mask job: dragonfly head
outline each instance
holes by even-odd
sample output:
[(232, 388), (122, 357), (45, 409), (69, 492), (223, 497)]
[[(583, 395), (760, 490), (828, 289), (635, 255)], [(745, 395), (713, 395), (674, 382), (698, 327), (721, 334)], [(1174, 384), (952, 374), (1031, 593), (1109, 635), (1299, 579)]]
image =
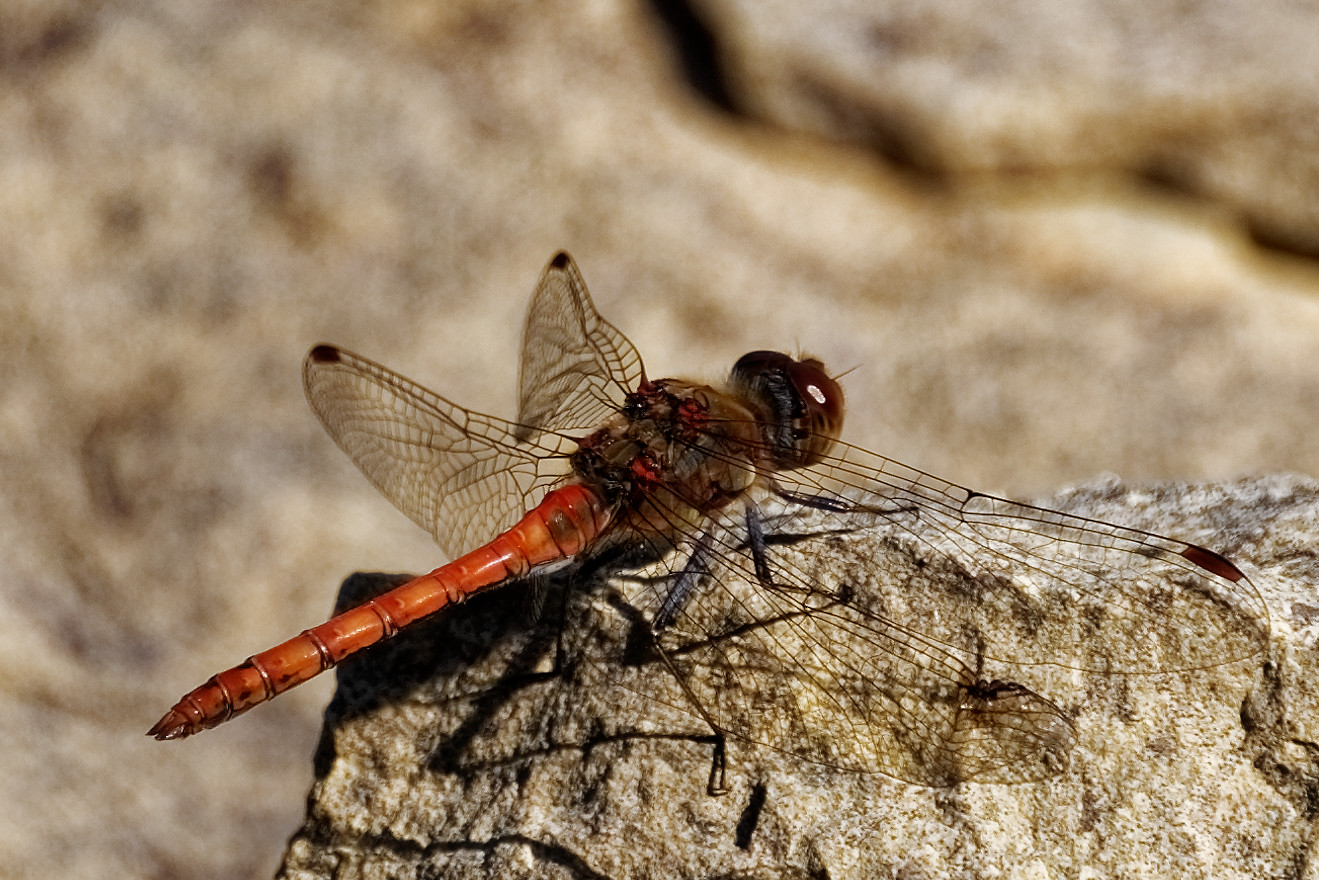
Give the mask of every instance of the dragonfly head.
[(840, 385), (828, 375), (823, 364), (814, 358), (795, 359), (783, 353), (770, 351), (755, 351), (742, 356), (733, 367), (731, 378), (735, 389), (763, 413), (762, 424), (770, 444), (775, 464), (780, 468), (790, 470), (814, 465), (829, 451), (841, 432), (844, 413), (844, 396)]

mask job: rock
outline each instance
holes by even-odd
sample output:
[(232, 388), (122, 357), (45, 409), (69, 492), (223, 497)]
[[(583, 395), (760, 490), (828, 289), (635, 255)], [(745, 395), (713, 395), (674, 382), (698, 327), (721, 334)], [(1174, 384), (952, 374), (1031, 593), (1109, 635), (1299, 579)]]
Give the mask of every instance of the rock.
[[(1306, 810), (1319, 779), (1319, 756), (1310, 736), (1317, 717), (1307, 684), (1317, 672), (1312, 650), (1319, 614), (1304, 586), (1317, 561), (1307, 541), (1319, 494), (1315, 481), (1281, 477), (1212, 486), (1125, 487), (1111, 481), (1048, 499), (1065, 510), (1194, 538), (1210, 535), (1244, 566), (1269, 604), (1273, 638), (1251, 659), (1208, 668), (1153, 675), (1112, 675), (1042, 666), (989, 664), (985, 672), (1012, 677), (1054, 700), (1076, 729), (1068, 766), (1042, 781), (1019, 784), (922, 785), (829, 767), (735, 739), (728, 742), (728, 793), (706, 792), (714, 749), (710, 729), (686, 706), (659, 665), (638, 677), (620, 663), (629, 628), (628, 586), (602, 568), (585, 571), (569, 604), (586, 619), (561, 624), (550, 611), (563, 597), (522, 584), (482, 596), (344, 666), (323, 730), (306, 820), (289, 844), (280, 878), (480, 877), (941, 876), (1030, 875), (1269, 877), (1307, 858), (1311, 847)], [(345, 583), (343, 602), (357, 601), (398, 579), (358, 575)], [(882, 554), (882, 528), (860, 538)]]
[(957, 185), (965, 177), (999, 174), (1062, 176), (1099, 169), (1140, 177), (1217, 202), (1246, 221), (1260, 241), (1313, 256), (1319, 253), (1319, 209), (1308, 195), (1318, 187), (1319, 98), (1310, 86), (1319, 80), (1319, 57), (1312, 51), (1319, 13), (1308, 5), (1217, 0), (1177, 8), (1137, 4), (1025, 2), (974, 8), (916, 0), (879, 5), (854, 0), (809, 5), (732, 0), (699, 0), (692, 7), (707, 28), (723, 75), (722, 92), (737, 110), (784, 127), (857, 143)]

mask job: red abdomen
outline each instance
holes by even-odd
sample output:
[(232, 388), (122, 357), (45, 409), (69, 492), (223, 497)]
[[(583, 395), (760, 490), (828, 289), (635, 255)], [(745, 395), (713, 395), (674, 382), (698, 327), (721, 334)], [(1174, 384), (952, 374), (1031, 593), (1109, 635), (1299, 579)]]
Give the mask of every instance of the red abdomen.
[(185, 696), (147, 733), (160, 740), (182, 738), (217, 725), (333, 667), (348, 656), (395, 634), (402, 628), (482, 590), (498, 586), (527, 575), (535, 567), (572, 558), (588, 548), (610, 521), (611, 512), (595, 491), (581, 484), (570, 484), (554, 490), (515, 525), (489, 543), (425, 575), (416, 578), (217, 675)]

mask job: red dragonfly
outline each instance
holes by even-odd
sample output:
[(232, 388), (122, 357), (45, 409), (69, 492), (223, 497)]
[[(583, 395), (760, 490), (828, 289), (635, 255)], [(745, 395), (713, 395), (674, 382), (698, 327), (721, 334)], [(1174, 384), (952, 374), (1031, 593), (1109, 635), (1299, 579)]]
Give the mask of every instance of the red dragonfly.
[[(1263, 649), (1269, 618), (1259, 593), (1233, 563), (1216, 552), (1178, 540), (978, 493), (838, 440), (844, 413), (843, 390), (819, 360), (760, 350), (741, 357), (722, 386), (647, 377), (635, 346), (597, 313), (572, 257), (562, 251), (548, 263), (533, 297), (522, 342), (519, 411), (512, 422), (466, 410), (368, 359), (329, 345), (314, 346), (303, 363), (306, 397), (328, 432), (380, 491), (457, 559), (216, 675), (181, 699), (148, 733), (160, 740), (181, 738), (219, 724), (342, 662), (346, 657), (478, 592), (556, 570), (609, 548), (642, 548), (659, 567), (634, 597), (655, 653), (714, 735), (717, 764), (727, 735), (839, 768), (884, 774), (925, 785), (1032, 781), (1060, 772), (1076, 737), (1063, 710), (1020, 684), (978, 677), (984, 659), (1122, 673), (1186, 670), (1242, 660)], [(830, 566), (818, 543), (812, 555), (781, 536), (848, 535), (880, 529), (892, 559)], [(956, 590), (936, 573), (959, 572)]]

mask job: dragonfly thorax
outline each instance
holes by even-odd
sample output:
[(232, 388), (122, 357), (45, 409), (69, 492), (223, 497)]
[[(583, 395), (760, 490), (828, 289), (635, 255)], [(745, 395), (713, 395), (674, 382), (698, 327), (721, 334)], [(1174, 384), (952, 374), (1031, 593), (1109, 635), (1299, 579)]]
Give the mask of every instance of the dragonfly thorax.
[(673, 380), (647, 382), (629, 396), (622, 410), (581, 441), (570, 459), (576, 476), (599, 491), (610, 503), (634, 512), (632, 525), (644, 531), (667, 531), (681, 523), (698, 520), (738, 498), (754, 483), (761, 440), (755, 414), (732, 396), (704, 386)]

